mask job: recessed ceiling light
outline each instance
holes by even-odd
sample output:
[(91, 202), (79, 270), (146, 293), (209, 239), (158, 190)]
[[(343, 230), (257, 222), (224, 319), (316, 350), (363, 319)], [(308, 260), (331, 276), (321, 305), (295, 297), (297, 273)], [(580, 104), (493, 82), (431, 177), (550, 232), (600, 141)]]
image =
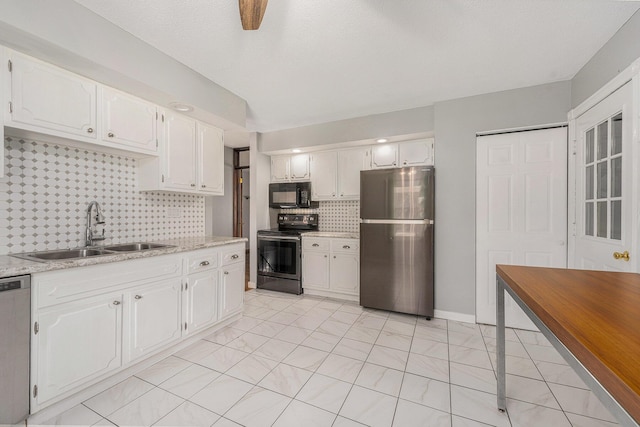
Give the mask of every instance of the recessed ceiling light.
[(299, 149), (293, 149), (292, 152), (295, 153), (299, 153), (302, 151)]
[(171, 108), (177, 111), (184, 112), (188, 112), (193, 111), (194, 108), (192, 106), (182, 103), (177, 102), (173, 102), (169, 104)]
[(379, 143), (384, 143), (388, 142), (388, 139), (384, 138), (383, 138), (376, 139), (376, 142)]

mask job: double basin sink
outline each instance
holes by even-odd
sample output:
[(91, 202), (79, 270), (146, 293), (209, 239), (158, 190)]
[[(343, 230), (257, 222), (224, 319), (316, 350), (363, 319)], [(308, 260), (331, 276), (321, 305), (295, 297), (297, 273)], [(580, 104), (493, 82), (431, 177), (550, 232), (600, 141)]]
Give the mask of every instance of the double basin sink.
[(127, 243), (101, 247), (91, 247), (62, 250), (44, 251), (16, 254), (11, 255), (22, 259), (41, 262), (52, 261), (81, 259), (104, 255), (113, 255), (119, 253), (138, 252), (155, 249), (169, 248), (174, 246), (155, 243)]

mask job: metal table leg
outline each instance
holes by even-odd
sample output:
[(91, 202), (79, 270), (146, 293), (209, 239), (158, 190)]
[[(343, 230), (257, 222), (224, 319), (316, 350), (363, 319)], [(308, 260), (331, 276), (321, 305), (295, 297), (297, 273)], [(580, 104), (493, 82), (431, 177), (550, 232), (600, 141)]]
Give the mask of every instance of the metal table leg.
[(506, 411), (506, 383), (505, 350), (505, 288), (502, 279), (496, 274), (496, 321), (497, 359), (497, 407), (502, 412)]

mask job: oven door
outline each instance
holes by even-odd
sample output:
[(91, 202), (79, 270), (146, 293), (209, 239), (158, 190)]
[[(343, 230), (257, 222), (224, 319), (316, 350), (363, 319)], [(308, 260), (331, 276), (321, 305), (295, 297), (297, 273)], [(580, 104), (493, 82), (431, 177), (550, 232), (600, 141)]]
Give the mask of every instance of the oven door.
[(257, 240), (258, 246), (258, 274), (268, 276), (296, 280), (300, 280), (301, 276), (301, 239), (296, 236), (259, 236)]

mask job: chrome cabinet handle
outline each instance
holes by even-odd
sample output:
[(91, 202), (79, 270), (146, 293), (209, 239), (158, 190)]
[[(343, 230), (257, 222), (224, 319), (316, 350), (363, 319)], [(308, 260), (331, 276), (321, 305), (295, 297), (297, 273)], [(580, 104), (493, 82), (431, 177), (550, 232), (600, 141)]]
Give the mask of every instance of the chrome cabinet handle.
[(202, 261), (200, 264), (200, 266), (207, 266), (211, 263), (208, 261)]
[(195, 183), (191, 183), (190, 185), (191, 187), (195, 187)]
[(343, 249), (350, 249), (350, 246), (348, 245), (343, 245)]
[(121, 304), (121, 302), (117, 300), (115, 302), (114, 300), (112, 304), (116, 306)]
[(140, 295), (135, 295), (134, 299), (135, 298), (137, 300), (142, 299), (142, 296)]
[(228, 271), (224, 271), (224, 275), (228, 275), (230, 273)]
[(113, 138), (114, 137), (114, 133), (110, 132), (106, 135), (110, 138)]
[(238, 259), (239, 257), (239, 255), (237, 254), (235, 254), (231, 256), (231, 259)]
[(202, 184), (201, 187), (202, 188), (206, 188), (206, 185)]
[(315, 243), (314, 244), (313, 242), (312, 247), (319, 247), (319, 244)]
[(91, 133), (90, 134), (94, 132), (94, 129), (92, 128), (88, 128), (87, 131), (87, 133)]

